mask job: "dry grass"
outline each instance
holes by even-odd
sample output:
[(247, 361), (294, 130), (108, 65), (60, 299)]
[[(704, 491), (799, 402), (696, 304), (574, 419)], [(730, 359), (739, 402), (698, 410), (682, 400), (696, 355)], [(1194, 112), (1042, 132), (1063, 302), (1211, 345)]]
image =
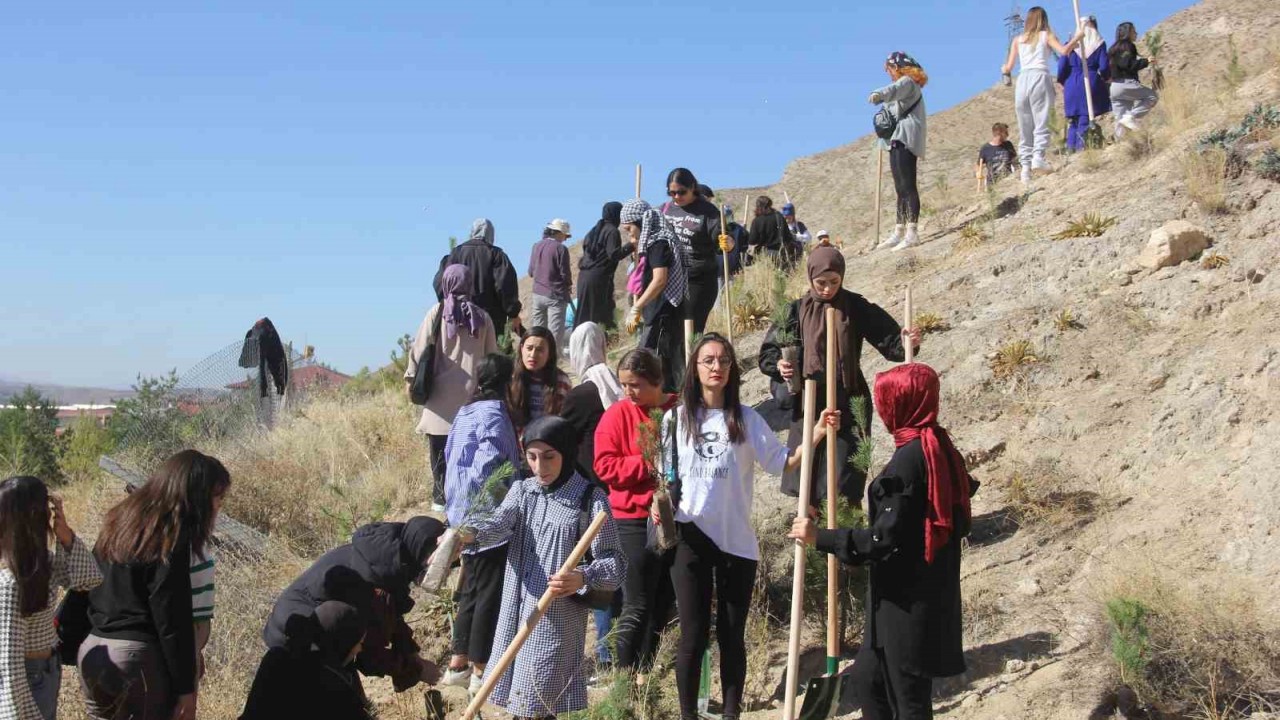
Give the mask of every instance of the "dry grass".
[(1005, 344), (998, 349), (990, 359), (990, 366), (996, 378), (1005, 378), (1017, 376), (1026, 370), (1029, 366), (1039, 362), (1039, 358), (1031, 342), (1027, 340), (1016, 340)]
[(977, 248), (986, 242), (989, 238), (987, 234), (981, 227), (974, 223), (968, 223), (959, 231), (959, 237), (952, 247), (956, 252), (967, 252)]
[(1053, 458), (1041, 458), (1029, 465), (1017, 464), (1002, 488), (1010, 517), (1023, 527), (1058, 532), (1075, 528), (1092, 520), (1101, 505), (1099, 493), (1073, 489), (1066, 474)]
[(1137, 691), (1143, 701), (1165, 712), (1201, 720), (1234, 720), (1277, 709), (1277, 690), (1280, 686), (1280, 625), (1259, 606), (1257, 599), (1270, 596), (1269, 588), (1254, 587), (1248, 579), (1238, 576), (1205, 577), (1193, 582), (1181, 569), (1135, 560), (1128, 567), (1115, 569), (1104, 600), (1114, 606), (1118, 600), (1132, 608), (1141, 608), (1137, 632), (1119, 633), (1111, 621), (1110, 654), (1117, 660), (1117, 673)]
[(1207, 270), (1213, 270), (1225, 267), (1230, 263), (1229, 258), (1215, 251), (1207, 253), (1201, 260), (1200, 263), (1201, 268)]
[(923, 335), (945, 332), (951, 328), (949, 324), (940, 314), (929, 312), (923, 312), (916, 314), (912, 321), (912, 327), (920, 330)]
[(1088, 147), (1076, 155), (1077, 161), (1081, 169), (1085, 172), (1092, 173), (1104, 167), (1106, 158), (1103, 152), (1098, 148)]
[[(800, 296), (805, 290), (806, 285), (802, 261), (791, 271), (785, 271), (767, 257), (762, 257), (735, 278), (732, 286), (733, 300), (732, 314), (735, 334), (767, 329), (777, 312), (776, 285), (778, 275), (786, 275), (785, 294), (788, 301)], [(718, 315), (723, 319), (723, 309)]]
[(1219, 148), (1207, 148), (1198, 152), (1192, 151), (1183, 155), (1180, 161), (1185, 185), (1188, 195), (1204, 212), (1212, 214), (1223, 212), (1226, 208), (1226, 176), (1228, 167), (1228, 152)]
[(1070, 221), (1066, 228), (1052, 236), (1053, 239), (1058, 240), (1077, 238), (1100, 237), (1110, 228), (1115, 225), (1118, 220), (1114, 217), (1105, 217), (1097, 213), (1088, 213), (1079, 219)]
[(1054, 326), (1057, 331), (1064, 332), (1075, 329), (1080, 329), (1084, 327), (1070, 308), (1063, 308), (1054, 318)]

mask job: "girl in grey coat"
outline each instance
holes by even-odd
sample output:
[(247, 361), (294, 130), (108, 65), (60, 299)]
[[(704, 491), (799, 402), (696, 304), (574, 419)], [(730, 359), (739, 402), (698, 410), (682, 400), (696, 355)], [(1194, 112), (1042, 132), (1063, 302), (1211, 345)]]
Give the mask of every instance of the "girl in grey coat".
[[(920, 212), (920, 202), (917, 178), (917, 164), (925, 155), (927, 122), (922, 89), (929, 79), (919, 63), (904, 52), (893, 52), (886, 61), (885, 69), (892, 81), (890, 85), (878, 89), (871, 93), (869, 100), (874, 105), (885, 103), (889, 111), (898, 122), (894, 132), (887, 145), (890, 155), (890, 164), (897, 196), (897, 217), (893, 233), (878, 245), (877, 249), (901, 250), (918, 243), (917, 225)], [(882, 148), (887, 144), (881, 139)]]

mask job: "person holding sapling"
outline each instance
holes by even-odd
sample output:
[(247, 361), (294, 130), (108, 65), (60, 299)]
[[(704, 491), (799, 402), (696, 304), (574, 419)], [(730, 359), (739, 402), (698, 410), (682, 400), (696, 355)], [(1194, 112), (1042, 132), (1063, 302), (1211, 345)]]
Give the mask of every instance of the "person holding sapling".
[[(556, 598), (521, 648), (510, 667), (497, 681), (488, 701), (519, 718), (547, 718), (585, 708), (587, 701), (583, 659), (588, 611), (588, 592), (617, 590), (627, 570), (605, 492), (577, 471), (574, 463), (579, 439), (572, 425), (560, 417), (545, 416), (531, 423), (523, 433), (524, 454), (532, 475), (515, 482), (499, 507), (492, 513), (470, 520), (460, 531), (461, 544), (486, 546), (509, 542), (500, 618), (493, 639), (492, 654), (500, 654), (509, 646), (548, 588)], [(590, 545), (590, 552), (576, 569), (561, 574), (560, 569), (596, 515), (602, 511), (608, 516)]]
[[(470, 403), (462, 407), (454, 421), (445, 447), (447, 516), (451, 528), (463, 527), (468, 519), (493, 510), (505, 495), (522, 457), (505, 398), (513, 373), (513, 362), (508, 356), (493, 352), (479, 360), (475, 374), (477, 386)], [(452, 656), (441, 684), (468, 688), (473, 693), (477, 690), (490, 655), (491, 642), (501, 602), (503, 574), (507, 557), (506, 542), (484, 547), (475, 545), (464, 550), (462, 556), (463, 571), (457, 593), (457, 606), (452, 635)]]
[[(747, 667), (745, 629), (760, 551), (752, 524), (755, 465), (774, 475), (800, 467), (801, 448), (789, 449), (781, 443), (767, 423), (754, 409), (740, 402), (741, 372), (732, 345), (716, 332), (703, 335), (690, 355), (695, 367), (685, 375), (680, 406), (665, 413), (662, 429), (662, 462), (676, 472), (671, 472), (679, 538), (670, 572), (679, 610), (680, 636), (676, 659), (676, 676), (682, 720), (696, 720), (701, 658), (708, 647), (713, 593), (717, 600), (717, 638), (720, 648), (724, 719), (735, 720), (739, 715)], [(812, 435), (814, 448), (825, 438), (825, 427), (839, 425), (840, 411), (824, 409)]]
[(1116, 137), (1120, 139), (1126, 131), (1135, 131), (1139, 129), (1138, 120), (1146, 116), (1158, 103), (1158, 93), (1140, 83), (1139, 74), (1152, 63), (1148, 59), (1140, 57), (1136, 44), (1138, 34), (1133, 22), (1122, 22), (1117, 27), (1114, 45), (1110, 49), (1111, 80), (1110, 98), (1114, 108)]
[(665, 559), (647, 547), (647, 520), (657, 484), (657, 457), (645, 457), (646, 446), (660, 451), (660, 444), (644, 442), (646, 433), (657, 436), (657, 423), (651, 418), (675, 406), (677, 395), (664, 392), (662, 362), (653, 351), (641, 348), (628, 352), (618, 364), (618, 376), (625, 396), (606, 410), (595, 432), (595, 473), (608, 490), (611, 510), (617, 525), (622, 549), (626, 556), (628, 571), (622, 588), (623, 604), (616, 630), (616, 665), (621, 668), (634, 668), (640, 673), (648, 669), (657, 646), (659, 630), (666, 624), (673, 599)]
[(890, 461), (872, 483), (868, 497), (870, 527), (859, 529), (818, 529), (811, 518), (797, 518), (789, 535), (852, 565), (870, 565), (864, 640), (851, 675), (855, 691), (866, 720), (925, 720), (933, 717), (931, 699), (932, 679), (964, 673), (960, 581), (961, 539), (967, 536), (972, 522), (970, 499), (978, 487), (946, 431), (938, 424), (939, 378), (930, 366), (912, 362), (877, 375), (875, 386), (875, 407), (887, 430), (893, 435), (896, 449)]
[[(864, 340), (876, 348), (888, 361), (899, 362), (905, 358), (902, 328), (883, 308), (842, 287), (845, 271), (845, 258), (838, 249), (828, 246), (816, 247), (808, 258), (807, 271), (810, 287), (804, 296), (790, 303), (784, 326), (771, 325), (760, 350), (759, 370), (779, 383), (790, 383), (797, 377), (818, 379), (819, 397), (825, 397), (825, 362), (827, 341), (824, 314), (827, 307), (836, 308), (837, 339), (837, 407), (850, 410), (857, 398), (863, 413), (863, 418), (854, 418), (851, 411), (844, 414), (837, 433), (837, 458), (847, 458), (855, 454), (861, 441), (856, 429), (870, 425), (870, 390), (860, 368), (860, 357)], [(860, 505), (867, 472), (841, 460), (839, 492), (853, 505)], [(810, 501), (816, 509), (826, 497), (826, 453), (814, 454)], [(787, 447), (798, 447), (802, 438), (803, 403), (792, 397), (792, 420)], [(799, 468), (783, 473), (782, 492), (793, 497), (799, 496)], [(911, 341), (918, 347), (920, 340), (919, 330), (911, 330)]]

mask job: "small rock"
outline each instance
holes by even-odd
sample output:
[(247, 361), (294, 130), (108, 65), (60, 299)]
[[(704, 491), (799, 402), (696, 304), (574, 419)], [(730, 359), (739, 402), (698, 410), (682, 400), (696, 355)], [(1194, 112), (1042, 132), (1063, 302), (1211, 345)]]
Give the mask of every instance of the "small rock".
[(1019, 674), (1025, 669), (1026, 663), (1020, 659), (1011, 659), (1006, 662), (1005, 669), (1005, 674)]
[(1146, 382), (1148, 391), (1153, 391), (1158, 390), (1164, 387), (1168, 379), (1168, 375), (1164, 373), (1159, 374), (1148, 378)]
[(1043, 590), (1040, 581), (1032, 576), (1024, 579), (1017, 584), (1016, 591), (1020, 594), (1027, 597), (1033, 597), (1042, 594)]
[(1203, 230), (1184, 220), (1169, 222), (1152, 232), (1146, 245), (1136, 261), (1141, 265), (1152, 270), (1161, 268), (1174, 266), (1197, 255), (1209, 246), (1209, 239)]
[(1250, 269), (1245, 274), (1245, 278), (1249, 283), (1258, 284), (1266, 277), (1264, 273), (1256, 269)]
[(1084, 380), (1095, 380), (1100, 379), (1102, 374), (1098, 368), (1094, 368), (1084, 376)]

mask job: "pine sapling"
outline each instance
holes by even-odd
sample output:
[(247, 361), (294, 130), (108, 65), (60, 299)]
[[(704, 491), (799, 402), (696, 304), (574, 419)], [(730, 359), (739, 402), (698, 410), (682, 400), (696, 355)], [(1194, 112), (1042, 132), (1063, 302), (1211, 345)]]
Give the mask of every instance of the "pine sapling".
[[(668, 466), (666, 475), (662, 472), (664, 467), (663, 424), (664, 411), (658, 407), (649, 411), (647, 420), (641, 423), (637, 429), (637, 442), (646, 466), (653, 480), (655, 488), (652, 502), (657, 506), (659, 522), (657, 530), (659, 548), (665, 550), (675, 546), (677, 538), (674, 516), (674, 509), (670, 489), (670, 480), (677, 470)], [(672, 420), (673, 425), (675, 421), (674, 414)]]

